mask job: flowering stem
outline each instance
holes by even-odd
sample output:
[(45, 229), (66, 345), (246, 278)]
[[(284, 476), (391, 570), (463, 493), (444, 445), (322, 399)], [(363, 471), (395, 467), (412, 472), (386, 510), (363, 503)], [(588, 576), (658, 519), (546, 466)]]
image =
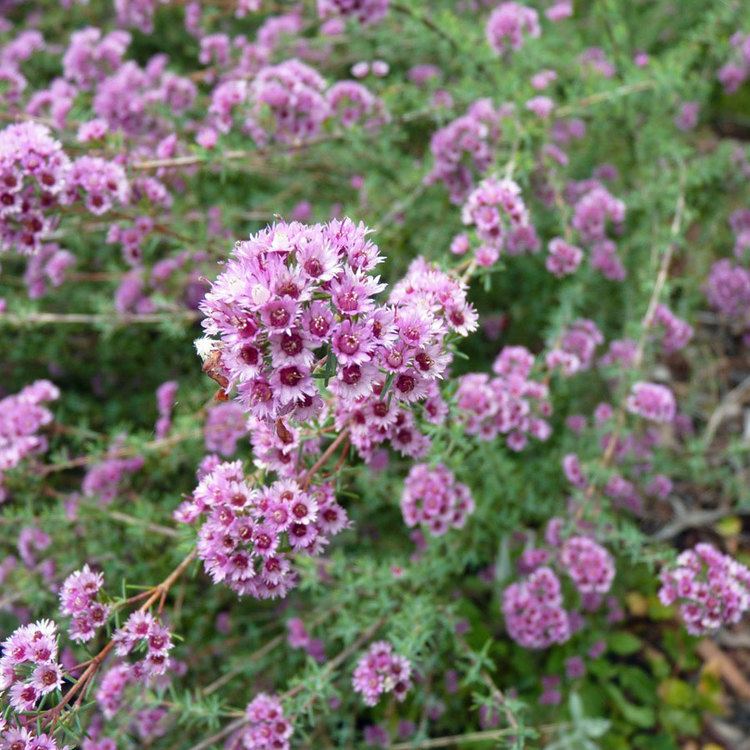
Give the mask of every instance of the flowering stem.
[(313, 465), (299, 484), (304, 490), (308, 487), (313, 477), (316, 473), (328, 460), (336, 451), (343, 441), (348, 438), (348, 428), (344, 428)]
[[(74, 710), (80, 705), (83, 695), (82, 691), (91, 681), (101, 665), (114, 647), (116, 641), (110, 640), (90, 661), (84, 672), (57, 705), (42, 714), (50, 722), (54, 722), (68, 703), (81, 692), (81, 697), (76, 703)], [(165, 596), (195, 558), (197, 553), (194, 548), (162, 582), (147, 592), (144, 592), (148, 597), (137, 611), (144, 612), (150, 609), (157, 600)], [(132, 599), (144, 598), (140, 594)]]
[[(685, 178), (684, 169), (680, 168), (679, 192), (673, 219), (670, 230), (670, 239), (661, 257), (659, 268), (649, 300), (646, 311), (641, 322), (641, 328), (633, 360), (633, 370), (639, 370), (643, 361), (648, 336), (653, 320), (654, 313), (667, 279), (671, 262), (674, 252), (676, 239), (680, 232), (684, 218), (686, 204), (685, 199)], [(601, 467), (607, 469), (610, 465), (614, 457), (620, 435), (625, 425), (626, 410), (624, 400), (617, 410), (615, 426), (607, 440), (607, 445), (601, 460)], [(579, 506), (575, 515), (575, 520), (580, 521), (594, 495), (596, 489), (594, 484), (590, 484), (584, 496), (584, 500)]]

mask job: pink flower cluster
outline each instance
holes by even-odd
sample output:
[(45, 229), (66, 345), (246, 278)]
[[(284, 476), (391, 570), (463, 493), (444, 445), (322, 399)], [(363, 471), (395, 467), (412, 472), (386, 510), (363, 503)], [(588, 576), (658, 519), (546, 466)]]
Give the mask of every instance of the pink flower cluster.
[(614, 560), (606, 549), (588, 536), (576, 535), (563, 539), (561, 535), (562, 519), (553, 517), (549, 522), (545, 531), (546, 547), (526, 549), (518, 559), (518, 569), (526, 578), (507, 587), (503, 594), (503, 610), (509, 635), (518, 643), (526, 648), (541, 649), (566, 641), (584, 624), (579, 610), (565, 610), (563, 590), (558, 575), (563, 573), (570, 578), (579, 596), (581, 608), (594, 612), (602, 603), (604, 594), (609, 593), (615, 574)]
[(502, 3), (491, 13), (486, 26), (486, 36), (490, 46), (497, 55), (504, 55), (522, 48), (526, 37), (537, 38), (541, 35), (541, 30), (537, 11), (530, 7), (511, 1)]
[[(97, 497), (102, 505), (107, 505), (115, 499), (119, 490), (120, 483), (125, 475), (139, 471), (144, 466), (144, 458), (140, 456), (127, 457), (121, 458), (115, 455), (104, 459), (99, 463), (95, 464), (88, 469), (82, 483), (82, 490), (85, 497)], [(117, 452), (116, 447), (113, 452)]]
[(413, 266), (409, 277), (394, 289), (388, 306), (377, 305), (373, 297), (385, 287), (370, 272), (382, 259), (376, 246), (367, 239), (367, 228), (347, 220), (320, 225), (277, 224), (238, 244), (225, 270), (214, 283), (201, 307), (206, 316), (204, 329), (221, 340), (205, 339), (198, 343), (226, 389), (236, 388), (238, 402), (256, 418), (270, 420), (287, 417), (303, 422), (318, 413), (323, 405), (321, 387), (316, 381), (329, 380), (340, 410), (351, 410), (383, 390), (387, 378), (395, 400), (379, 417), (382, 429), (392, 426), (400, 403), (409, 404), (427, 398), (430, 384), (442, 375), (449, 360), (443, 340), (450, 330), (464, 335), (475, 323), (475, 314), (467, 302), (462, 285), (422, 263)]
[(676, 408), (674, 396), (672, 392), (668, 387), (658, 384), (640, 381), (634, 384), (626, 401), (626, 407), (628, 411), (651, 421), (667, 423), (674, 419)]
[(354, 18), (364, 25), (376, 23), (384, 18), (388, 10), (389, 0), (317, 0), (318, 15), (322, 18), (327, 18), (335, 16), (342, 16), (346, 18)]
[(36, 299), (45, 295), (48, 291), (47, 286), (58, 287), (65, 281), (66, 273), (76, 262), (73, 254), (62, 248), (56, 243), (43, 243), (36, 252), (28, 258), (24, 279), (29, 299)]
[(60, 143), (53, 138), (48, 128), (33, 122), (13, 124), (0, 131), (0, 252), (13, 249), (23, 254), (31, 254), (40, 247), (43, 236), (54, 228), (54, 222), (49, 209), (55, 206), (66, 184), (70, 168), (70, 161), (64, 152)]
[(561, 238), (557, 237), (551, 240), (549, 244), (549, 253), (545, 264), (548, 271), (559, 278), (573, 273), (576, 271), (583, 259), (583, 251), (579, 248), (567, 242)]
[(664, 605), (678, 604), (681, 616), (689, 633), (696, 635), (708, 634), (725, 625), (737, 623), (750, 608), (750, 570), (729, 556), (723, 554), (710, 544), (699, 543), (692, 549), (683, 551), (678, 557), (675, 566), (662, 571), (660, 578), (662, 585), (658, 595)]
[(197, 550), (207, 572), (215, 583), (223, 582), (239, 594), (263, 598), (283, 597), (296, 583), (296, 575), (292, 568), (287, 550), (314, 555), (319, 554), (328, 543), (328, 537), (339, 533), (348, 523), (345, 511), (336, 501), (330, 484), (320, 485), (308, 492), (293, 480), (281, 480), (261, 489), (252, 489), (245, 480), (241, 462), (222, 463), (201, 480), (192, 497), (177, 509), (175, 516), (180, 522), (191, 523), (203, 515), (208, 516), (199, 530)]
[(246, 715), (248, 722), (248, 726), (242, 730), (240, 734), (243, 745), (248, 750), (289, 750), (290, 745), (289, 740), (293, 732), (293, 727), (290, 721), (285, 717), (281, 701), (276, 697), (261, 692), (246, 707)]
[(565, 376), (570, 376), (582, 371), (588, 370), (592, 366), (597, 347), (604, 342), (604, 337), (594, 322), (588, 319), (576, 319), (568, 328), (563, 335), (559, 346), (550, 350), (546, 356), (546, 364), (549, 369), (554, 369), (559, 367)]
[(462, 208), (462, 220), (465, 225), (473, 226), (482, 245), (475, 253), (477, 261), (480, 265), (487, 266), (495, 262), (503, 250), (513, 254), (538, 248), (539, 242), (534, 228), (530, 221), (529, 214), (521, 196), (521, 189), (513, 180), (490, 177), (485, 179), (471, 192)]
[(598, 183), (590, 190), (582, 195), (575, 204), (572, 225), (580, 234), (584, 242), (595, 243), (606, 239), (606, 233), (607, 221), (612, 222), (617, 228), (625, 219), (625, 203), (611, 195), (608, 190)]
[(22, 626), (12, 633), (2, 644), (2, 657), (0, 657), (0, 693), (9, 690), (9, 705), (17, 712), (33, 711), (42, 697), (62, 687), (63, 681), (63, 672), (58, 660), (58, 642), (55, 624), (48, 620), (41, 620), (33, 624)]
[(709, 304), (721, 314), (729, 318), (735, 319), (739, 322), (744, 323), (748, 321), (750, 306), (750, 271), (743, 267), (733, 263), (727, 259), (722, 259), (712, 265), (705, 287), (705, 291)]
[(169, 653), (173, 647), (169, 629), (159, 622), (151, 613), (138, 610), (132, 613), (122, 627), (114, 633), (115, 652), (120, 656), (124, 656), (128, 654), (140, 645), (146, 646), (146, 653), (142, 660), (131, 667), (135, 674), (142, 675), (148, 678), (163, 675), (166, 671), (169, 664)]
[(570, 638), (571, 632), (568, 614), (563, 606), (562, 592), (559, 579), (551, 568), (544, 566), (534, 571), (526, 580), (509, 585), (503, 593), (502, 608), (509, 636), (520, 645), (530, 649), (543, 649), (555, 644), (563, 643)]
[(6, 499), (7, 493), (3, 486), (3, 473), (18, 466), (26, 456), (43, 453), (47, 448), (47, 441), (44, 436), (37, 434), (40, 429), (52, 421), (53, 415), (43, 404), (57, 399), (60, 395), (57, 387), (47, 380), (38, 380), (24, 388), (16, 394), (8, 396), (0, 400), (0, 503)]
[(160, 439), (165, 438), (171, 428), (172, 420), (172, 412), (178, 388), (178, 381), (166, 381), (157, 388), (156, 395), (158, 417), (155, 427), (155, 438)]
[(610, 590), (615, 574), (614, 562), (609, 552), (591, 538), (582, 536), (574, 536), (569, 538), (564, 542), (560, 551), (559, 561), (573, 582), (580, 594), (605, 594)]
[(73, 161), (61, 199), (62, 203), (68, 205), (81, 200), (89, 212), (95, 215), (102, 215), (114, 206), (127, 204), (130, 197), (130, 186), (123, 168), (118, 164), (95, 156), (82, 156)]
[(435, 132), (431, 139), (430, 147), (435, 163), (426, 180), (427, 185), (442, 182), (448, 191), (452, 202), (458, 204), (462, 202), (473, 187), (475, 178), (484, 174), (492, 164), (494, 148), (501, 136), (500, 124), (505, 111), (495, 109), (490, 99), (479, 99), (470, 105), (466, 113)]
[(474, 511), (474, 501), (469, 489), (465, 484), (457, 482), (452, 472), (444, 465), (415, 464), (411, 469), (405, 480), (401, 501), (402, 514), (407, 527), (413, 527), (420, 524), (426, 527), (432, 535), (439, 536), (447, 532), (449, 528), (462, 528), (467, 518)]
[(23, 727), (9, 727), (5, 726), (4, 722), (0, 721), (0, 746), (13, 750), (67, 750), (67, 744), (60, 749), (59, 746), (53, 736), (43, 733), (36, 735), (27, 728)]
[(272, 140), (292, 144), (311, 140), (319, 136), (325, 123), (335, 117), (346, 128), (359, 124), (372, 128), (382, 124), (387, 120), (382, 101), (360, 84), (353, 81), (341, 81), (328, 88), (325, 79), (314, 69), (297, 59), (293, 58), (276, 65), (268, 65), (261, 68), (249, 84), (242, 78), (231, 78), (218, 85), (213, 91), (207, 126), (225, 134), (232, 129), (236, 110), (241, 111), (243, 127), (259, 145), (264, 146)]
[(526, 446), (529, 436), (539, 440), (547, 440), (552, 430), (545, 418), (551, 415), (552, 408), (548, 398), (548, 389), (545, 384), (529, 379), (535, 358), (525, 347), (504, 347), (493, 364), (494, 378), (484, 373), (470, 373), (459, 378), (455, 400), (466, 432), (483, 440), (493, 440), (500, 434), (505, 435), (508, 447), (518, 452)]
[(750, 35), (738, 31), (731, 38), (732, 58), (718, 70), (717, 77), (727, 93), (735, 93), (750, 76)]
[(412, 669), (410, 661), (406, 658), (394, 653), (392, 645), (384, 640), (372, 644), (366, 653), (360, 658), (354, 671), (352, 683), (355, 691), (362, 695), (364, 703), (369, 706), (375, 706), (383, 694), (392, 692), (398, 701), (403, 701), (411, 685), (411, 677)]
[(217, 452), (226, 457), (232, 456), (235, 452), (238, 441), (248, 433), (247, 418), (241, 406), (234, 402), (228, 402), (213, 405), (209, 407), (204, 429), (204, 436), (206, 451)]
[(665, 305), (659, 304), (655, 309), (653, 323), (663, 328), (663, 332), (661, 342), (664, 352), (668, 354), (678, 351), (686, 346), (693, 336), (693, 329), (691, 325), (678, 317)]
[(387, 306), (374, 312), (383, 345), (376, 350), (378, 369), (372, 373), (373, 385), (366, 391), (352, 390), (347, 380), (351, 379), (345, 370), (331, 386), (335, 396), (335, 423), (338, 430), (349, 424), (351, 442), (366, 461), (371, 458), (375, 446), (387, 441), (402, 454), (415, 458), (422, 458), (430, 448), (430, 439), (419, 431), (415, 417), (409, 406), (421, 401), (423, 419), (433, 424), (442, 424), (447, 414), (447, 407), (438, 390), (437, 381), (447, 369), (452, 357), (446, 346), (445, 337), (451, 333), (464, 336), (476, 328), (477, 316), (473, 307), (468, 303), (464, 284), (419, 257), (412, 262), (405, 277), (393, 287)]
[(325, 647), (323, 641), (319, 639), (311, 637), (304, 624), (300, 618), (291, 618), (286, 621), (287, 631), (287, 641), (290, 647), (300, 649), (304, 649), (312, 658), (321, 663), (325, 660)]
[(98, 594), (104, 583), (104, 579), (102, 573), (94, 573), (86, 563), (82, 569), (71, 574), (65, 580), (59, 595), (62, 615), (73, 617), (69, 632), (71, 639), (75, 641), (85, 642), (93, 638), (98, 628), (104, 625), (111, 611), (109, 606), (101, 603), (97, 600)]

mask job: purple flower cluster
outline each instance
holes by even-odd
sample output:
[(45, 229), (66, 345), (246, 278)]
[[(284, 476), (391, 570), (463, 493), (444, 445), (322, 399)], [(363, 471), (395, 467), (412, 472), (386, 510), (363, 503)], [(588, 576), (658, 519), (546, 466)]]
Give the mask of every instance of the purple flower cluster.
[(490, 46), (497, 55), (504, 55), (521, 49), (526, 38), (538, 38), (541, 34), (541, 30), (537, 11), (530, 7), (511, 1), (502, 3), (491, 13), (486, 26), (486, 36)]
[(544, 566), (534, 571), (526, 580), (509, 585), (503, 593), (502, 608), (509, 636), (522, 646), (531, 649), (543, 649), (555, 644), (563, 643), (570, 638), (571, 632), (568, 614), (563, 606), (562, 591), (559, 579), (551, 568)]
[(731, 38), (732, 58), (718, 70), (717, 77), (727, 93), (735, 93), (750, 76), (750, 35), (738, 31)]
[(676, 408), (674, 396), (672, 392), (668, 387), (658, 384), (640, 381), (634, 384), (626, 401), (626, 407), (628, 411), (651, 421), (667, 423), (674, 419)]
[[(442, 375), (449, 360), (443, 339), (452, 330), (463, 335), (475, 324), (475, 314), (467, 302), (463, 285), (421, 262), (413, 265), (408, 276), (394, 290), (387, 306), (377, 305), (373, 297), (385, 287), (370, 272), (382, 259), (376, 246), (367, 239), (367, 229), (350, 221), (333, 221), (325, 225), (276, 224), (235, 247), (234, 255), (202, 303), (205, 330), (221, 340), (205, 339), (198, 343), (226, 389), (236, 388), (238, 402), (259, 420), (289, 417), (302, 422), (318, 413), (323, 405), (322, 392), (314, 376), (330, 372), (330, 390), (335, 394), (339, 414), (375, 401), (386, 405), (375, 426), (383, 432), (394, 425), (400, 403), (408, 404), (428, 398), (430, 385)], [(377, 397), (388, 378), (395, 401), (388, 405)]]
[(615, 574), (614, 562), (609, 552), (591, 538), (582, 536), (574, 536), (567, 539), (561, 547), (559, 559), (561, 565), (565, 570), (580, 594), (605, 594), (610, 590)]
[(70, 169), (70, 162), (58, 141), (53, 138), (48, 128), (33, 122), (13, 124), (0, 131), (0, 252), (14, 249), (23, 254), (30, 254), (39, 249), (43, 236), (55, 226), (50, 210), (56, 205), (60, 195), (65, 187)]
[(33, 624), (22, 626), (12, 633), (2, 644), (2, 657), (0, 657), (0, 693), (9, 690), (9, 705), (18, 712), (33, 711), (42, 697), (62, 687), (63, 681), (63, 672), (58, 660), (58, 642), (55, 624), (48, 620), (41, 620)]
[(37, 299), (47, 294), (47, 285), (58, 287), (64, 282), (66, 273), (76, 262), (73, 254), (62, 248), (56, 243), (43, 243), (37, 251), (28, 258), (24, 279), (29, 299)]
[(504, 347), (493, 364), (494, 378), (484, 373), (470, 373), (459, 378), (455, 400), (466, 432), (483, 440), (493, 440), (500, 434), (505, 435), (508, 446), (513, 450), (520, 451), (526, 446), (529, 436), (539, 440), (546, 440), (552, 431), (546, 419), (551, 413), (552, 408), (548, 398), (548, 389), (545, 384), (529, 379), (535, 358), (525, 347)]
[(235, 452), (238, 441), (248, 433), (247, 418), (241, 406), (233, 401), (213, 405), (209, 408), (204, 428), (205, 447), (207, 451), (219, 453), (226, 457), (232, 456)]
[(267, 65), (260, 68), (249, 84), (243, 77), (231, 78), (219, 84), (213, 91), (207, 124), (210, 129), (227, 134), (233, 126), (236, 111), (241, 111), (243, 127), (259, 145), (265, 146), (273, 139), (280, 142), (293, 144), (311, 140), (319, 136), (325, 123), (335, 117), (346, 129), (357, 124), (370, 128), (377, 127), (388, 120), (381, 100), (360, 84), (353, 81), (340, 81), (327, 89), (326, 81), (318, 72), (298, 59), (292, 58), (276, 65)]
[(106, 505), (112, 502), (117, 495), (120, 483), (125, 475), (139, 471), (145, 465), (143, 456), (123, 457), (112, 456), (90, 467), (87, 471), (82, 483), (82, 490), (85, 497), (97, 497), (102, 505)]
[(158, 418), (155, 427), (155, 437), (162, 440), (170, 432), (172, 421), (172, 412), (178, 388), (178, 381), (166, 381), (157, 388), (156, 395)]
[(81, 156), (72, 163), (66, 184), (61, 196), (61, 203), (70, 204), (82, 200), (87, 210), (94, 215), (102, 215), (116, 205), (123, 205), (129, 202), (130, 188), (124, 169), (118, 164), (98, 157)]
[(127, 31), (117, 30), (104, 34), (99, 28), (88, 27), (71, 33), (69, 44), (62, 59), (64, 77), (83, 89), (89, 89), (115, 71), (121, 66), (126, 51), (131, 41), (131, 36)]
[(245, 480), (241, 462), (222, 463), (201, 480), (191, 499), (182, 504), (175, 515), (180, 522), (191, 523), (202, 516), (207, 516), (199, 531), (197, 550), (207, 572), (215, 583), (223, 582), (239, 594), (262, 598), (283, 597), (296, 583), (296, 576), (287, 550), (314, 555), (319, 554), (327, 545), (329, 536), (339, 533), (348, 523), (345, 511), (336, 501), (330, 484), (320, 485), (308, 492), (293, 480), (281, 480), (261, 489), (252, 489)]
[(675, 566), (662, 571), (660, 578), (662, 585), (658, 595), (664, 605), (678, 604), (681, 616), (689, 633), (696, 635), (706, 635), (725, 625), (737, 623), (750, 608), (750, 570), (729, 556), (723, 554), (710, 544), (699, 543), (692, 549), (683, 551), (678, 557)]
[(412, 669), (410, 661), (406, 658), (394, 653), (392, 645), (384, 640), (372, 644), (365, 654), (359, 660), (353, 674), (352, 684), (355, 691), (362, 695), (364, 703), (369, 706), (375, 706), (383, 694), (392, 692), (398, 701), (403, 701), (411, 685), (411, 677)]
[(170, 631), (150, 613), (139, 610), (132, 613), (124, 624), (114, 634), (115, 652), (120, 656), (125, 656), (141, 645), (145, 646), (146, 652), (142, 660), (136, 664), (131, 666), (134, 675), (142, 675), (147, 678), (163, 675), (169, 665), (169, 653), (173, 647)]
[(287, 633), (287, 641), (290, 647), (298, 649), (304, 649), (312, 658), (321, 663), (325, 660), (325, 647), (323, 641), (319, 639), (311, 637), (302, 620), (298, 618), (291, 618), (286, 621)]
[(653, 319), (653, 323), (662, 327), (663, 331), (661, 342), (662, 347), (665, 353), (669, 354), (678, 351), (686, 346), (693, 336), (693, 328), (690, 324), (676, 316), (666, 305), (658, 304), (655, 310)]
[(576, 319), (567, 329), (561, 339), (559, 347), (551, 349), (546, 356), (546, 364), (549, 369), (561, 368), (563, 375), (569, 376), (589, 369), (593, 364), (597, 346), (604, 342), (604, 337), (594, 322), (588, 319)]
[(625, 203), (611, 195), (608, 190), (598, 183), (590, 190), (582, 195), (575, 204), (572, 225), (580, 234), (585, 243), (595, 243), (606, 239), (606, 229), (608, 221), (619, 227), (625, 219)]
[(709, 304), (721, 314), (729, 318), (736, 319), (742, 323), (747, 322), (750, 308), (750, 271), (743, 267), (733, 263), (727, 259), (722, 259), (712, 265), (705, 287), (705, 291)]
[(583, 259), (583, 251), (579, 248), (563, 240), (562, 238), (556, 237), (551, 240), (549, 244), (549, 253), (545, 264), (548, 271), (559, 278), (573, 273), (576, 271)]
[(426, 178), (427, 185), (442, 182), (448, 191), (452, 202), (458, 204), (464, 200), (473, 187), (475, 178), (484, 174), (493, 162), (494, 148), (501, 136), (500, 124), (505, 111), (495, 109), (490, 99), (480, 99), (471, 104), (466, 113), (435, 132), (431, 139), (430, 147), (434, 160), (434, 166)]
[(248, 705), (245, 712), (248, 722), (248, 726), (242, 730), (240, 734), (243, 745), (248, 750), (289, 750), (290, 745), (289, 740), (293, 732), (292, 723), (285, 717), (281, 701), (276, 697), (260, 692)]
[(462, 528), (467, 518), (474, 511), (474, 501), (469, 489), (465, 484), (457, 482), (452, 472), (444, 465), (415, 464), (411, 469), (405, 480), (401, 501), (402, 514), (407, 527), (413, 527), (420, 524), (426, 527), (433, 536), (440, 536), (447, 532), (449, 528)]
[(476, 252), (477, 263), (486, 266), (495, 262), (503, 250), (513, 254), (537, 248), (539, 243), (535, 230), (530, 221), (529, 214), (521, 196), (521, 188), (513, 180), (490, 177), (485, 179), (471, 192), (462, 208), (462, 220), (465, 225), (473, 226), (482, 245)]
[(4, 721), (0, 721), (0, 746), (13, 750), (67, 750), (67, 744), (60, 749), (54, 737), (45, 733), (35, 734), (25, 727), (6, 727)]
[(8, 497), (3, 486), (3, 473), (18, 466), (26, 456), (43, 453), (47, 448), (47, 441), (44, 436), (37, 434), (40, 429), (52, 421), (54, 415), (42, 404), (59, 398), (59, 389), (47, 380), (38, 380), (24, 388), (16, 394), (8, 396), (0, 400), (0, 503)]
[(322, 18), (328, 18), (338, 16), (355, 19), (364, 25), (376, 23), (384, 18), (388, 10), (390, 0), (317, 0), (318, 15)]
[(71, 639), (75, 641), (85, 642), (93, 638), (98, 628), (104, 625), (111, 611), (109, 606), (101, 603), (97, 600), (98, 594), (104, 583), (103, 574), (92, 571), (87, 564), (82, 569), (74, 572), (65, 579), (59, 595), (61, 614), (73, 617), (69, 632)]
[[(334, 414), (338, 430), (349, 424), (351, 442), (366, 460), (371, 460), (375, 446), (387, 441), (402, 454), (415, 458), (423, 457), (430, 448), (430, 439), (419, 431), (415, 417), (409, 406), (421, 401), (423, 419), (433, 424), (442, 424), (447, 414), (447, 407), (438, 390), (437, 382), (452, 360), (444, 339), (451, 333), (464, 336), (476, 328), (477, 314), (467, 300), (465, 285), (420, 257), (412, 262), (405, 277), (394, 286), (386, 306), (373, 312), (381, 344), (375, 351), (377, 368), (371, 371), (372, 383), (367, 389), (353, 388), (346, 370), (330, 385), (335, 397)], [(388, 394), (384, 392), (390, 380)]]

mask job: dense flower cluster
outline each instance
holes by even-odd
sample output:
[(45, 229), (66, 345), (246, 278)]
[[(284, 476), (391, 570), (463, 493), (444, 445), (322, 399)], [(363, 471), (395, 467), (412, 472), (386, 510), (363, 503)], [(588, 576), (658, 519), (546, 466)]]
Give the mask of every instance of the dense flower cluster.
[(60, 599), (60, 607), (62, 614), (73, 618), (69, 633), (71, 640), (85, 642), (93, 638), (97, 630), (104, 625), (111, 611), (109, 606), (98, 601), (98, 594), (104, 583), (103, 574), (92, 571), (87, 564), (82, 569), (74, 572), (65, 579), (59, 595)]
[(502, 109), (495, 109), (491, 100), (481, 99), (474, 102), (468, 109), (466, 113), (435, 132), (431, 139), (430, 147), (434, 160), (434, 164), (426, 179), (427, 184), (442, 182), (448, 191), (452, 202), (457, 204), (463, 201), (472, 188), (476, 177), (485, 173), (492, 163), (494, 148), (501, 136), (500, 122), (506, 112)]
[(670, 422), (674, 419), (676, 408), (674, 396), (671, 390), (667, 387), (659, 384), (644, 382), (637, 382), (632, 387), (631, 392), (626, 401), (626, 407), (631, 413), (642, 416), (646, 419), (657, 422)]
[(487, 39), (492, 49), (499, 55), (518, 50), (523, 46), (526, 37), (538, 38), (541, 34), (537, 10), (516, 2), (502, 2), (491, 14), (487, 23), (486, 30)]
[(452, 472), (442, 464), (431, 466), (427, 464), (415, 464), (405, 479), (401, 502), (402, 515), (407, 526), (412, 527), (420, 524), (426, 527), (432, 535), (438, 536), (447, 532), (449, 528), (462, 528), (467, 518), (474, 510), (474, 502), (470, 490), (465, 484), (457, 482)]
[(38, 433), (40, 429), (52, 421), (53, 415), (43, 404), (57, 399), (60, 395), (57, 387), (47, 380), (38, 380), (22, 389), (19, 393), (0, 399), (0, 503), (7, 499), (7, 492), (3, 486), (3, 473), (19, 465), (25, 457), (45, 452), (47, 448), (47, 439)]
[(540, 440), (547, 440), (552, 430), (546, 419), (551, 414), (552, 408), (548, 398), (548, 389), (545, 384), (531, 379), (531, 373), (534, 363), (534, 357), (525, 347), (504, 347), (493, 364), (494, 378), (484, 373), (470, 373), (459, 378), (455, 399), (466, 432), (483, 440), (493, 440), (499, 435), (504, 435), (508, 445), (513, 450), (522, 450), (530, 437)]
[(467, 300), (465, 284), (418, 257), (410, 266), (405, 277), (393, 287), (387, 306), (374, 314), (380, 325), (380, 337), (389, 341), (389, 347), (376, 350), (382, 375), (377, 370), (372, 372), (373, 385), (367, 390), (351, 389), (351, 376), (345, 371), (331, 386), (335, 396), (335, 423), (339, 430), (348, 425), (351, 442), (365, 459), (371, 460), (375, 446), (387, 441), (402, 454), (415, 458), (422, 458), (429, 449), (430, 441), (419, 429), (410, 405), (421, 402), (424, 421), (440, 425), (445, 419), (448, 409), (437, 387), (437, 382), (449, 365), (451, 356), (446, 346), (446, 337), (451, 333), (464, 336), (476, 328), (477, 315), (473, 307)]
[[(86, 497), (96, 497), (103, 506), (112, 502), (118, 494), (120, 484), (124, 476), (138, 471), (145, 465), (143, 456), (121, 457), (114, 455), (91, 466), (87, 471), (82, 483), (81, 489)], [(114, 454), (118, 451), (115, 447)]]
[(389, 5), (389, 0), (317, 0), (317, 10), (322, 19), (337, 15), (354, 18), (364, 25), (375, 23), (380, 20), (386, 15)]
[(465, 334), (475, 323), (461, 284), (421, 263), (413, 266), (408, 277), (395, 288), (387, 306), (379, 306), (372, 297), (385, 287), (370, 272), (381, 260), (377, 247), (367, 239), (367, 228), (347, 220), (312, 226), (295, 223), (274, 225), (238, 245), (224, 272), (219, 276), (202, 305), (207, 333), (220, 336), (220, 341), (209, 339), (197, 343), (208, 352), (217, 379), (228, 389), (236, 388), (238, 401), (254, 418), (271, 420), (286, 417), (302, 421), (319, 412), (323, 405), (321, 389), (314, 376), (325, 374), (339, 406), (339, 414), (377, 402), (388, 378), (391, 392), (396, 400), (374, 415), (378, 421), (372, 423), (382, 432), (394, 426), (399, 413), (398, 406), (426, 399), (431, 383), (441, 376), (449, 360), (443, 341), (449, 331)]
[(376, 705), (383, 694), (392, 692), (398, 701), (403, 701), (411, 686), (412, 667), (408, 659), (395, 653), (391, 644), (385, 641), (380, 641), (372, 644), (366, 653), (360, 658), (354, 671), (352, 682), (355, 692), (360, 693), (366, 705), (371, 706)]
[(579, 248), (563, 240), (562, 238), (556, 237), (551, 240), (549, 244), (549, 253), (545, 264), (548, 271), (559, 278), (575, 272), (580, 265), (583, 259), (583, 251)]
[(73, 161), (61, 199), (64, 204), (71, 204), (78, 200), (82, 200), (87, 210), (94, 215), (104, 214), (114, 206), (125, 204), (129, 201), (130, 187), (124, 169), (118, 164), (98, 157), (82, 156)]
[(740, 265), (734, 264), (729, 259), (722, 259), (713, 264), (706, 282), (706, 294), (709, 304), (720, 313), (730, 318), (734, 318), (741, 322), (747, 322), (750, 305), (750, 271)]
[(610, 589), (615, 573), (614, 562), (609, 552), (591, 538), (582, 536), (575, 536), (567, 539), (563, 544), (560, 551), (560, 563), (570, 577), (578, 591), (582, 594), (606, 594)]
[(525, 250), (534, 250), (540, 245), (534, 228), (530, 221), (529, 213), (522, 199), (520, 187), (513, 180), (490, 177), (482, 181), (469, 195), (462, 209), (462, 219), (464, 224), (474, 227), (482, 246), (476, 253), (477, 261), (480, 265), (491, 265), (499, 256), (503, 250), (512, 254), (516, 254)]
[(0, 693), (9, 690), (9, 703), (18, 712), (33, 711), (42, 697), (62, 687), (63, 681), (63, 672), (58, 660), (58, 638), (55, 624), (48, 620), (41, 620), (36, 623), (20, 627), (2, 643), (2, 657), (0, 657)]
[(531, 649), (544, 649), (555, 643), (563, 643), (569, 639), (571, 632), (568, 614), (563, 606), (562, 591), (559, 579), (551, 568), (545, 566), (537, 569), (526, 580), (509, 585), (503, 593), (502, 609), (510, 637), (522, 646)]
[(689, 633), (696, 635), (703, 635), (713, 632), (722, 626), (738, 622), (744, 613), (750, 610), (750, 570), (729, 556), (721, 553), (710, 544), (700, 543), (692, 549), (683, 551), (678, 557), (675, 566), (663, 570), (660, 577), (662, 585), (658, 596), (665, 605), (678, 604), (681, 616)]
[(546, 364), (551, 369), (560, 368), (564, 376), (570, 376), (582, 371), (588, 370), (593, 364), (597, 347), (604, 342), (604, 337), (594, 322), (588, 319), (578, 319), (572, 322), (564, 333), (558, 346), (550, 350), (546, 356)]
[(318, 485), (308, 491), (292, 480), (281, 480), (261, 489), (252, 488), (245, 480), (241, 462), (220, 464), (201, 480), (191, 499), (182, 504), (176, 513), (177, 519), (189, 524), (204, 515), (208, 516), (199, 530), (197, 550), (207, 572), (215, 583), (223, 582), (239, 594), (263, 598), (283, 597), (296, 583), (297, 576), (292, 567), (288, 551), (316, 555), (327, 546), (329, 537), (340, 532), (348, 523), (345, 511), (336, 501), (330, 485)]
[(75, 263), (75, 256), (70, 252), (62, 248), (56, 243), (43, 243), (35, 253), (28, 258), (26, 270), (24, 274), (24, 282), (27, 288), (29, 299), (36, 299), (45, 295), (48, 290), (48, 285), (52, 287), (59, 287), (65, 281), (66, 273)]
[(169, 664), (169, 653), (173, 647), (170, 631), (150, 613), (138, 610), (130, 615), (122, 627), (117, 630), (114, 635), (115, 651), (119, 656), (125, 656), (141, 645), (145, 646), (146, 652), (141, 661), (133, 665), (134, 674), (141, 674), (148, 678), (164, 674)]
[(60, 143), (53, 138), (48, 128), (33, 122), (6, 126), (0, 133), (0, 251), (15, 250), (21, 253), (29, 254), (39, 249), (43, 236), (54, 228), (55, 219), (50, 209), (55, 206), (66, 185), (70, 169), (70, 161), (64, 152)]
[(289, 750), (289, 740), (293, 732), (293, 727), (290, 721), (285, 717), (282, 704), (277, 697), (260, 693), (247, 705), (245, 713), (249, 725), (240, 732), (241, 741), (247, 750)]

